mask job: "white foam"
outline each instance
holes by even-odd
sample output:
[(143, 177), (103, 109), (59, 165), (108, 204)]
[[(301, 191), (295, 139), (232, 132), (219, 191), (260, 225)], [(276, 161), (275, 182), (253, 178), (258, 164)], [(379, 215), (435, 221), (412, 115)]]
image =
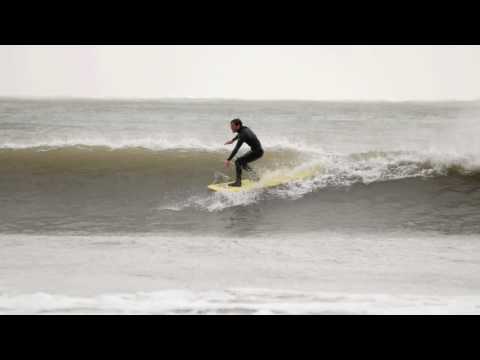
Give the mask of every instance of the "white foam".
[(280, 187), (263, 189), (253, 191), (233, 193), (213, 193), (192, 196), (182, 202), (160, 208), (161, 210), (181, 211), (188, 208), (206, 210), (210, 212), (219, 211), (232, 207), (249, 205), (270, 197), (295, 200), (301, 198), (307, 194), (326, 188), (348, 187), (356, 183), (367, 184), (412, 178), (425, 178), (446, 175), (449, 168), (454, 165), (460, 166), (467, 171), (471, 169), (479, 171), (474, 159), (466, 158), (461, 158), (433, 153), (399, 152), (372, 152), (368, 153), (347, 155), (331, 154), (319, 154), (312, 156), (310, 160), (298, 166), (278, 168), (274, 170), (265, 170), (260, 173), (260, 182), (265, 182), (270, 178), (282, 175), (294, 177), (296, 173), (308, 170), (315, 174), (311, 178), (290, 182)]
[[(218, 211), (237, 206), (246, 206), (261, 201), (267, 196), (282, 198), (296, 199), (314, 191), (329, 186), (349, 186), (357, 182), (367, 183), (377, 181), (381, 179), (386, 180), (407, 177), (405, 171), (398, 174), (389, 174), (383, 169), (392, 162), (385, 160), (379, 160), (364, 164), (360, 164), (346, 157), (325, 154), (315, 159), (292, 168), (284, 167), (274, 170), (268, 170), (261, 173), (260, 182), (264, 182), (273, 177), (281, 175), (292, 176), (305, 170), (310, 170), (315, 174), (312, 178), (291, 182), (282, 187), (269, 189), (258, 189), (250, 191), (231, 193), (213, 193), (200, 196), (192, 196), (183, 202), (161, 208), (165, 210), (180, 211), (187, 208), (206, 210), (210, 212)], [(423, 172), (417, 173), (413, 172), (410, 176), (424, 176)]]
[(114, 150), (126, 148), (143, 148), (157, 151), (160, 150), (193, 150), (216, 151), (227, 148), (221, 144), (202, 142), (194, 138), (180, 138), (173, 141), (167, 138), (161, 138), (119, 139), (115, 140), (96, 138), (90, 138), (86, 139), (80, 138), (72, 139), (61, 140), (59, 139), (47, 141), (25, 142), (5, 142), (0, 145), (0, 149), (18, 149), (41, 148), (47, 148), (56, 149), (64, 147), (106, 147)]
[(210, 212), (217, 212), (229, 208), (239, 206), (246, 206), (258, 202), (261, 197), (261, 190), (254, 191), (231, 193), (211, 193), (204, 195), (197, 195), (189, 197), (188, 199), (182, 202), (171, 205), (164, 206), (158, 209), (159, 210), (181, 211), (189, 208), (193, 209), (206, 210)]
[(174, 289), (147, 293), (143, 292), (124, 294), (106, 294), (93, 297), (75, 297), (42, 293), (9, 295), (5, 294), (0, 295), (0, 314), (112, 314), (254, 314), (258, 315), (275, 314), (471, 314), (480, 314), (480, 295), (472, 296), (415, 295), (407, 294), (396, 295), (386, 294), (359, 294), (291, 291), (264, 289), (237, 289), (202, 291), (180, 290)]
[[(56, 149), (64, 147), (87, 147), (91, 146), (100, 147), (107, 147), (111, 149), (134, 148), (143, 148), (156, 151), (165, 150), (181, 150), (222, 151), (231, 151), (233, 147), (224, 145), (225, 139), (201, 139), (193, 137), (184, 137), (173, 134), (171, 135), (166, 134), (162, 136), (131, 138), (123, 138), (120, 136), (113, 138), (94, 136), (82, 137), (56, 138), (48, 140), (43, 139), (39, 141), (5, 141), (0, 144), (0, 149), (18, 149), (41, 148), (49, 148)], [(276, 150), (293, 150), (298, 152), (313, 153), (324, 153), (323, 147), (293, 141), (282, 137), (271, 137), (266, 139), (262, 142), (265, 149)]]
[(315, 176), (307, 180), (293, 181), (285, 187), (270, 191), (284, 198), (298, 198), (310, 192), (328, 187), (348, 187), (355, 183), (370, 184), (378, 182), (388, 181), (419, 177), (424, 178), (446, 175), (448, 168), (455, 165), (460, 166), (467, 171), (478, 171), (477, 162), (472, 159), (441, 155), (410, 152), (394, 152), (390, 153), (375, 153), (355, 154), (348, 156), (330, 154), (322, 156), (292, 169), (284, 169), (280, 171), (286, 174), (293, 173), (308, 168), (316, 169)]

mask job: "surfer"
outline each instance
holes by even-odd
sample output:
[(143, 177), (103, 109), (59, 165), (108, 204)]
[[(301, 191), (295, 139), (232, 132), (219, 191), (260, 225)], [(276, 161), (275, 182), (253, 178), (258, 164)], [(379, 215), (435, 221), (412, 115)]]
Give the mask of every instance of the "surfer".
[(227, 160), (225, 160), (225, 167), (229, 167), (232, 160), (244, 142), (250, 146), (251, 150), (244, 155), (235, 160), (236, 170), (236, 181), (228, 185), (231, 186), (240, 187), (241, 185), (242, 168), (247, 171), (253, 174), (255, 178), (259, 179), (248, 164), (262, 157), (264, 153), (264, 151), (260, 142), (257, 137), (251, 129), (243, 125), (241, 119), (232, 119), (230, 125), (232, 132), (237, 133), (237, 136), (231, 140), (225, 143), (225, 145), (229, 145), (238, 140), (236, 146)]

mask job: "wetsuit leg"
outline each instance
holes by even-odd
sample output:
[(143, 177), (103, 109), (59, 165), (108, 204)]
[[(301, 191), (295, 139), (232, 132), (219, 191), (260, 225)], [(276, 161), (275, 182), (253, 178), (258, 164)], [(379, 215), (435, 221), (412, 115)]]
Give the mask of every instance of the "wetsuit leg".
[(242, 168), (246, 170), (254, 173), (250, 166), (247, 163), (252, 162), (262, 157), (263, 155), (263, 151), (250, 151), (244, 155), (240, 157), (235, 161), (236, 169), (236, 178), (237, 182), (241, 181), (242, 169)]

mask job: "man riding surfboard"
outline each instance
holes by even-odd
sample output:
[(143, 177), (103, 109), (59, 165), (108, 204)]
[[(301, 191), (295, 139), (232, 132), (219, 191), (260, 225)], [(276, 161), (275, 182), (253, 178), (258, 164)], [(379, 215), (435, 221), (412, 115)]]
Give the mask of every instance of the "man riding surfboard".
[(244, 155), (235, 160), (236, 170), (236, 181), (228, 185), (230, 186), (241, 187), (242, 168), (254, 174), (254, 170), (247, 164), (263, 157), (264, 151), (260, 142), (254, 132), (249, 128), (243, 125), (241, 119), (231, 119), (230, 125), (232, 132), (237, 133), (237, 136), (231, 140), (225, 143), (225, 145), (229, 145), (238, 140), (234, 149), (231, 154), (225, 162), (225, 167), (230, 166), (231, 161), (241, 147), (243, 143), (247, 143), (250, 146), (251, 150)]

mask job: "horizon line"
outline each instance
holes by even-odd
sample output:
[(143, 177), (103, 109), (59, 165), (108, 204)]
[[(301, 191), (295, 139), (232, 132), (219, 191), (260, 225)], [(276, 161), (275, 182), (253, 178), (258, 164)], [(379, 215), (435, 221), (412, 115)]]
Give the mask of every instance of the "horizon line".
[(216, 97), (136, 97), (118, 97), (114, 96), (108, 97), (98, 97), (59, 95), (0, 95), (0, 100), (77, 100), (100, 101), (173, 101), (177, 100), (186, 101), (234, 101), (257, 102), (344, 102), (366, 102), (364, 103), (381, 102), (397, 103), (408, 102), (479, 102), (480, 98), (462, 99), (401, 99), (340, 99), (311, 99), (289, 98), (278, 98), (274, 99), (262, 98), (258, 99), (240, 98)]

